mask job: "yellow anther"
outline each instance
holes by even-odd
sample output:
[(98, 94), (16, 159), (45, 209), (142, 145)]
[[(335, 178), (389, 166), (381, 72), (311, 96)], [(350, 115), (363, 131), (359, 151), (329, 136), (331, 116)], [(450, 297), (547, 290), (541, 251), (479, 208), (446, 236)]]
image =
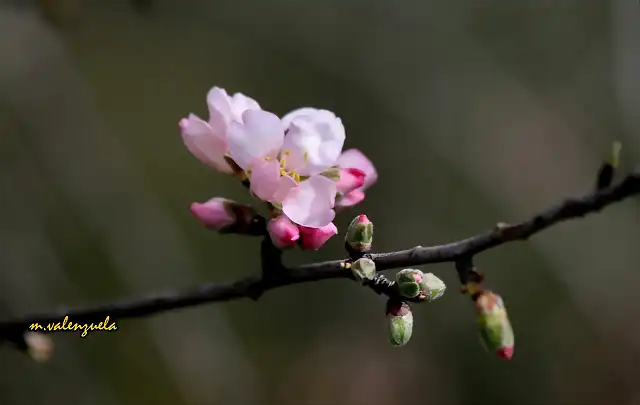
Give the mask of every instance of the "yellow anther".
[(305, 163), (308, 163), (309, 159), (309, 155), (308, 152), (305, 151), (304, 154), (304, 159)]

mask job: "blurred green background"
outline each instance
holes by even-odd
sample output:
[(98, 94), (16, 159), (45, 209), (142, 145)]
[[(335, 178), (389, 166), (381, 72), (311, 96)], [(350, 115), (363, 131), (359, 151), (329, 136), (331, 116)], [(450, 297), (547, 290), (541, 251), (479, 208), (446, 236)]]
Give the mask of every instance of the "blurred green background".
[[(430, 0), (157, 0), (136, 10), (128, 0), (1, 0), (0, 5), (0, 318), (67, 306), (77, 306), (249, 275), (258, 271), (258, 240), (210, 233), (188, 214), (189, 203), (220, 195), (249, 202), (247, 192), (232, 179), (212, 172), (191, 156), (181, 141), (176, 122), (191, 111), (206, 117), (205, 94), (213, 84), (249, 95), (278, 115), (305, 105), (330, 109), (343, 119), (348, 133), (345, 148), (358, 147), (374, 161), (381, 176), (364, 203), (336, 219), (342, 235), (351, 217), (364, 211), (376, 225), (375, 250), (380, 252), (452, 241), (483, 231), (497, 222), (519, 220), (564, 198), (591, 190), (600, 162), (614, 138), (623, 141), (623, 171), (640, 161), (640, 6), (636, 0)], [(52, 334), (57, 349), (51, 362), (39, 365), (15, 350), (0, 348), (0, 404), (320, 404), (640, 404), (640, 302), (640, 202), (636, 199), (613, 206), (601, 214), (558, 226), (529, 240), (494, 249), (476, 258), (489, 286), (504, 296), (516, 334), (515, 357), (510, 363), (484, 352), (476, 335), (472, 303), (459, 293), (452, 264), (427, 266), (449, 285), (448, 293), (436, 303), (416, 307), (414, 335), (408, 346), (396, 350), (387, 343), (383, 298), (342, 279), (278, 289), (255, 302), (244, 300), (177, 311), (151, 318), (121, 322), (118, 333), (94, 333), (82, 340), (77, 334)], [(340, 235), (319, 252), (287, 252), (288, 265), (344, 257)]]

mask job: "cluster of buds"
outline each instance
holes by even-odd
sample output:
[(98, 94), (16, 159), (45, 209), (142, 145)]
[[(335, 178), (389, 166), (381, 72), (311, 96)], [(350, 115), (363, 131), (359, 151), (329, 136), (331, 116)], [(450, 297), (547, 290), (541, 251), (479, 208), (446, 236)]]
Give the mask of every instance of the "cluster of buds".
[(439, 298), (444, 294), (446, 287), (443, 281), (430, 272), (425, 274), (421, 271), (416, 269), (403, 269), (396, 274), (396, 284), (400, 295), (406, 298), (422, 300), (430, 302)]
[(240, 93), (229, 95), (223, 88), (213, 87), (206, 96), (210, 119), (205, 121), (191, 113), (179, 123), (182, 138), (187, 148), (198, 160), (217, 171), (234, 176), (242, 181), (253, 197), (266, 203), (269, 208), (269, 220), (265, 223), (253, 208), (221, 198), (214, 198), (204, 203), (193, 203), (190, 212), (207, 227), (220, 232), (253, 235), (267, 233), (276, 247), (283, 249), (298, 246), (306, 250), (317, 250), (338, 232), (333, 220), (337, 209), (353, 206), (365, 198), (365, 190), (377, 181), (377, 171), (367, 157), (356, 149), (342, 151), (346, 135), (341, 119), (330, 111), (307, 107), (294, 110), (281, 118), (263, 109), (255, 100)]

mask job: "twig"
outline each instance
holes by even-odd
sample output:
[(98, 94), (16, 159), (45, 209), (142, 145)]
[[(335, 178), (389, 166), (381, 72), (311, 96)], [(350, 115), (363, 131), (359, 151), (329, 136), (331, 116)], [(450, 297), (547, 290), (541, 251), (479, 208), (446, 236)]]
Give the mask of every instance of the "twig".
[[(67, 310), (60, 310), (29, 315), (0, 322), (0, 341), (22, 333), (35, 321), (43, 324), (61, 321), (66, 315), (75, 322), (98, 322), (108, 316), (116, 320), (126, 318), (141, 317), (172, 310), (213, 302), (227, 301), (245, 297), (257, 298), (256, 292), (262, 292), (284, 286), (327, 279), (352, 278), (351, 272), (345, 269), (348, 259), (309, 264), (292, 268), (280, 267), (277, 276), (264, 279), (259, 276), (253, 276), (222, 284), (205, 284), (190, 290), (153, 295), (146, 297), (113, 302), (93, 307)], [(433, 263), (448, 262), (456, 262), (508, 242), (519, 240), (525, 240), (534, 234), (565, 220), (582, 217), (588, 214), (597, 212), (607, 206), (636, 194), (640, 194), (640, 171), (637, 170), (615, 185), (590, 193), (580, 198), (568, 199), (558, 205), (549, 208), (522, 222), (513, 224), (499, 224), (492, 229), (473, 237), (447, 244), (429, 247), (415, 247), (411, 249), (389, 253), (371, 254), (371, 258), (375, 261), (377, 270), (382, 270)], [(381, 280), (379, 283), (371, 283), (370, 287), (377, 292), (392, 296), (395, 292), (392, 282)]]

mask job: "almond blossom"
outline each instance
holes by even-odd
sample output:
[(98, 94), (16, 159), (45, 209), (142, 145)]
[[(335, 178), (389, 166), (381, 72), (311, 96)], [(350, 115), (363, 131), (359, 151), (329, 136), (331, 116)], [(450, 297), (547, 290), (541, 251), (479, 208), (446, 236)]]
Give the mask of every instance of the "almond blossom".
[(356, 149), (350, 149), (343, 152), (338, 158), (336, 164), (340, 169), (340, 179), (337, 186), (340, 196), (336, 204), (339, 207), (349, 207), (357, 204), (363, 200), (365, 196), (365, 190), (377, 181), (378, 174), (373, 164), (363, 153)]
[(242, 122), (232, 122), (228, 131), (229, 155), (239, 167), (249, 175), (251, 191), (255, 196), (280, 208), (284, 214), (296, 224), (311, 228), (320, 228), (331, 223), (335, 216), (334, 208), (337, 189), (336, 182), (322, 175), (324, 171), (334, 166), (344, 144), (345, 132), (341, 120), (329, 111), (310, 108), (303, 108), (289, 113), (281, 120), (274, 114), (261, 110), (247, 110), (242, 115)]
[(203, 163), (223, 173), (233, 173), (233, 170), (224, 157), (228, 149), (228, 130), (232, 122), (242, 123), (242, 114), (247, 110), (261, 110), (259, 103), (241, 93), (235, 93), (230, 97), (224, 89), (213, 87), (207, 94), (207, 103), (209, 111), (209, 121), (204, 121), (194, 114), (182, 119), (179, 124), (183, 141), (191, 153)]

